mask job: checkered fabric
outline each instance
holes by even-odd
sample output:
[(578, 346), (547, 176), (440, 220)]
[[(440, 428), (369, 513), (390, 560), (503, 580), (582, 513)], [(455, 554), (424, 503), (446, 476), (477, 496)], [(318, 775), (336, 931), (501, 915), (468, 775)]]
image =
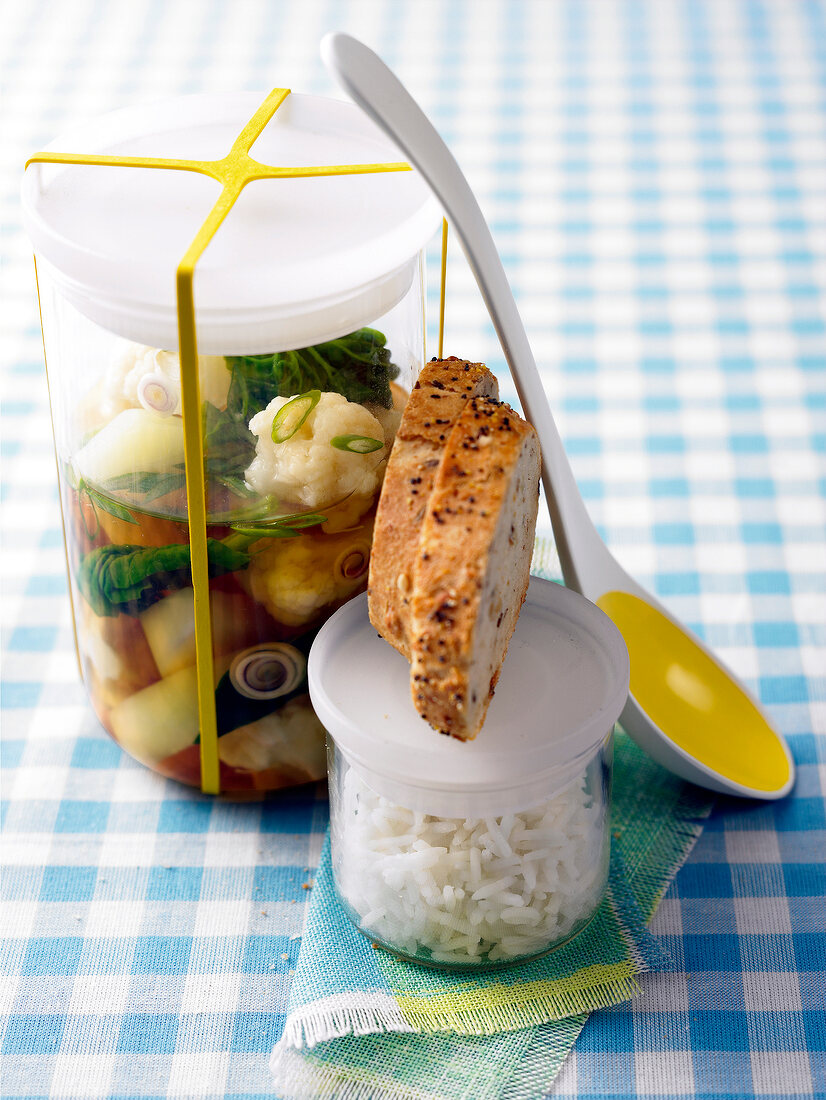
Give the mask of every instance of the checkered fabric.
[[(723, 800), (660, 908), (652, 928), (678, 962), (678, 972), (646, 977), (643, 998), (591, 1016), (554, 1086), (555, 1097), (826, 1096), (826, 816), (823, 767), (826, 724), (826, 533), (824, 523), (826, 387), (826, 8), (820, 0), (314, 0), (0, 0), (4, 253), (0, 282), (3, 427), (3, 843), (2, 1094), (11, 1097), (271, 1097), (266, 1058), (279, 1032), (328, 810), (321, 788), (245, 805), (213, 801), (152, 775), (109, 743), (82, 699), (72, 651), (48, 412), (29, 246), (19, 225), (17, 198), (22, 161), (76, 119), (138, 101), (206, 89), (334, 91), (317, 57), (317, 41), (327, 29), (348, 29), (374, 46), (398, 71), (453, 147), (490, 218), (588, 507), (623, 564), (712, 645), (760, 696), (791, 745), (800, 769), (795, 795), (777, 806)], [(446, 352), (488, 361), (506, 379), (503, 358), (461, 255), (451, 248)], [(437, 287), (436, 248), (430, 257), (431, 291)]]

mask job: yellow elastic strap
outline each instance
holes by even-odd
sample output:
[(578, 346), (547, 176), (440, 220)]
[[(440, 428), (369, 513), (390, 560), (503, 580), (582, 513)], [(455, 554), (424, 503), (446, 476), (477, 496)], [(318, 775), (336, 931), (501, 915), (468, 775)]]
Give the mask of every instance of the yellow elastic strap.
[(442, 360), (444, 349), (444, 332), (446, 289), (447, 250), (448, 240), (448, 224), (447, 219), (443, 219), (441, 243), (440, 301), (439, 320), (438, 358)]
[(192, 241), (177, 269), (176, 284), (187, 497), (191, 565), (194, 593), (196, 657), (200, 735), (201, 787), (205, 793), (220, 793), (220, 778), (210, 609), (207, 531), (207, 509), (194, 299), (194, 275), (197, 262), (246, 185), (254, 180), (300, 178), (410, 171), (409, 163), (397, 162), (324, 166), (269, 166), (250, 157), (249, 150), (291, 91), (277, 87), (269, 94), (239, 134), (225, 158), (216, 161), (183, 159), (37, 152), (25, 164), (44, 163), (143, 168), (190, 171), (209, 176), (222, 184), (221, 194)]

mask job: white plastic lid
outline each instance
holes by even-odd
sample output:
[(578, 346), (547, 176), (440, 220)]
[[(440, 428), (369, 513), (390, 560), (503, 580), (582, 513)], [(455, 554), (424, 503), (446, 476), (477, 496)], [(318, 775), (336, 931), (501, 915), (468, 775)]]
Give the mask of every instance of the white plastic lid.
[(380, 794), (410, 808), (445, 816), (474, 816), (517, 811), (551, 795), (584, 770), (585, 764), (613, 727), (626, 701), (629, 681), (629, 659), (623, 639), (611, 621), (585, 597), (551, 582), (533, 577), (484, 726), (474, 741), (466, 742), (438, 734), (417, 714), (410, 696), (410, 667), (405, 659), (376, 633), (368, 618), (366, 593), (339, 609), (321, 629), (310, 651), (308, 674), (311, 699), (316, 712), (342, 753)]
[[(195, 291), (199, 351), (208, 354), (244, 354), (291, 349), (334, 338), (382, 316), (406, 294), (416, 270), (416, 256), (438, 227), (442, 212), (417, 172), (402, 172), (252, 181), (245, 188), (196, 266)], [(86, 316), (118, 334), (146, 344), (175, 350), (178, 344), (175, 287), (176, 268), (221, 190), (218, 181), (190, 171), (120, 167), (35, 164), (25, 174), (22, 191), (24, 222), (36, 250), (64, 294)], [(263, 93), (193, 95), (125, 109), (93, 120), (55, 140), (47, 151), (206, 159), (222, 159), (264, 98)], [(249, 151), (255, 161), (280, 166), (397, 162), (405, 158), (354, 104), (320, 97), (290, 94)]]

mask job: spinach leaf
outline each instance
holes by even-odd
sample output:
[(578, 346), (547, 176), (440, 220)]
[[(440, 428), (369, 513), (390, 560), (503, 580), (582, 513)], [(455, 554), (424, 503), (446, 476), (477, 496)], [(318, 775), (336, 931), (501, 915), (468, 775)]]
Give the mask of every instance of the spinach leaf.
[(203, 402), (203, 431), (206, 477), (225, 485), (238, 495), (251, 495), (244, 482), (243, 474), (255, 455), (255, 436), (249, 430), (245, 421), (234, 416), (229, 410), (219, 410), (209, 402)]
[(93, 528), (89, 526), (84, 508), (79, 508), (79, 517), (88, 537), (92, 539), (96, 538), (100, 529), (99, 509), (128, 524), (137, 526), (138, 522), (134, 517), (129, 509), (122, 504), (105, 496), (81, 477), (77, 477), (76, 473), (70, 464), (64, 464), (64, 475), (69, 485), (76, 491), (79, 503), (85, 498), (88, 503), (94, 522)]
[[(114, 616), (122, 612), (135, 616), (161, 598), (166, 591), (185, 587), (191, 584), (190, 552), (188, 544), (173, 544), (161, 547), (146, 547), (130, 545), (107, 545), (91, 551), (81, 559), (76, 579), (81, 591), (97, 615)], [(207, 541), (209, 576), (215, 577), (244, 568), (249, 564), (249, 555), (243, 550), (234, 548), (210, 537)]]
[(177, 464), (173, 469), (165, 473), (157, 475), (154, 481), (146, 491), (143, 502), (145, 504), (152, 502), (161, 498), (172, 492), (177, 492), (186, 488), (186, 477), (183, 464)]
[(259, 526), (249, 526), (233, 522), (232, 532), (224, 541), (224, 545), (245, 550), (255, 542), (267, 538), (288, 538), (297, 537), (303, 529), (310, 528), (326, 521), (327, 517), (319, 513), (299, 513), (283, 516)]
[(179, 490), (185, 487), (185, 478), (184, 465), (180, 462), (165, 472), (135, 471), (107, 479), (100, 487), (108, 493), (126, 493), (136, 497), (144, 497), (142, 503), (149, 503), (173, 491)]
[(99, 508), (120, 520), (132, 525), (137, 525), (137, 521), (125, 506), (107, 497), (89, 485), (85, 480), (81, 479), (78, 483), (77, 489), (79, 496), (85, 495), (95, 511)]
[(228, 392), (226, 412), (228, 416), (247, 425), (251, 418), (267, 406), (275, 396), (290, 396), (294, 391), (286, 388), (282, 390), (282, 380), (286, 381), (285, 374), (286, 353), (268, 354), (228, 357), (227, 363), (232, 373)]
[(393, 363), (383, 334), (374, 329), (363, 328), (341, 338), (292, 351), (261, 355), (226, 357), (232, 374), (227, 403), (227, 414), (246, 423), (276, 396), (288, 397), (314, 389), (337, 392), (356, 403), (373, 402), (388, 408), (393, 404), (390, 383), (399, 373), (399, 368)]

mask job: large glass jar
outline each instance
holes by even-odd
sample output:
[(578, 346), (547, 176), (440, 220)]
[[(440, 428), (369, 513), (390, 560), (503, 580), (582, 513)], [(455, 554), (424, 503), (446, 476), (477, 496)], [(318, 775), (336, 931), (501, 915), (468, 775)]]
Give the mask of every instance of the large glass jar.
[[(309, 701), (306, 671), (310, 643), (327, 616), (366, 586), (373, 520), (388, 455), (409, 389), (424, 360), (422, 247), (439, 219), (420, 181), (401, 174), (256, 181), (243, 194), (205, 256), (195, 282), (209, 566), (209, 598), (221, 791), (266, 790), (322, 778), (325, 772), (324, 732)], [(24, 208), (36, 249), (41, 310), (78, 651), (89, 697), (103, 725), (126, 752), (165, 775), (196, 786), (202, 781), (195, 629), (175, 287), (176, 262), (203, 215), (201, 187), (213, 182), (185, 172), (75, 165), (44, 168), (24, 185)], [(195, 97), (102, 120), (71, 139), (75, 148), (106, 148), (116, 132), (132, 138), (119, 152), (209, 156), (232, 141), (257, 97)], [(352, 106), (308, 97), (291, 97), (254, 147), (266, 163), (311, 164), (387, 161), (399, 158)], [(182, 203), (183, 185), (194, 186), (192, 203)]]
[(515, 963), (550, 951), (579, 933), (593, 917), (604, 895), (609, 868), (612, 731), (628, 693), (628, 656), (615, 626), (586, 599), (557, 585), (533, 579), (484, 727), (471, 743), (440, 735), (422, 723), (410, 699), (408, 662), (371, 630), (363, 596), (339, 610), (320, 631), (310, 656), (309, 677), (312, 700), (328, 731), (332, 866), (337, 895), (352, 922), (375, 943), (417, 963), (458, 969)]

